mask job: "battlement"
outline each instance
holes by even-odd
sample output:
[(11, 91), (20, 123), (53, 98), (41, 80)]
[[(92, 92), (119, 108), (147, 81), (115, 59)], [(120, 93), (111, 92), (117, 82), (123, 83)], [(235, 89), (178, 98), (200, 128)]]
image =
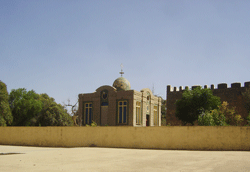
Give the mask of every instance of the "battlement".
[[(222, 89), (235, 88), (250, 88), (250, 81), (244, 83), (244, 87), (241, 87), (241, 83), (240, 82), (236, 82), (231, 84), (231, 87), (229, 87), (228, 88), (227, 83), (221, 83), (217, 85), (217, 89)], [(167, 93), (172, 92), (177, 92), (185, 90), (185, 89), (189, 89), (188, 85), (187, 87), (186, 85), (184, 90), (183, 87), (183, 86), (178, 87), (180, 88), (174, 87), (173, 87), (170, 85), (168, 85), (167, 88)], [(195, 85), (191, 87), (192, 90), (197, 87), (203, 87), (200, 85)], [(210, 89), (212, 90), (216, 89), (214, 86), (214, 84), (211, 84)], [(207, 86), (209, 85), (204, 85), (203, 89), (204, 87), (204, 89), (209, 87)]]
[[(210, 87), (210, 88), (206, 85), (204, 85), (204, 89), (208, 88), (212, 91), (213, 95), (219, 97), (221, 102), (225, 102), (224, 101), (228, 102), (231, 107), (235, 107), (238, 114), (239, 113), (245, 120), (249, 113), (245, 107), (245, 98), (244, 100), (242, 93), (246, 92), (246, 88), (250, 88), (250, 81), (247, 82), (245, 82), (243, 87), (242, 88), (241, 83), (237, 82), (231, 84), (231, 87), (228, 87), (227, 83), (221, 83), (217, 85), (217, 89), (213, 84)], [(167, 88), (167, 96), (166, 94), (167, 100), (167, 111), (166, 120), (170, 123), (176, 125), (181, 125), (181, 121), (180, 121), (175, 117), (176, 105), (176, 101), (181, 99), (183, 93), (185, 89), (191, 89), (187, 86), (186, 85), (184, 90), (182, 86), (178, 87), (171, 87), (171, 85), (168, 85)], [(203, 87), (200, 85), (195, 85), (191, 87), (192, 90), (197, 87)], [(246, 125), (248, 121), (244, 120), (244, 125)]]

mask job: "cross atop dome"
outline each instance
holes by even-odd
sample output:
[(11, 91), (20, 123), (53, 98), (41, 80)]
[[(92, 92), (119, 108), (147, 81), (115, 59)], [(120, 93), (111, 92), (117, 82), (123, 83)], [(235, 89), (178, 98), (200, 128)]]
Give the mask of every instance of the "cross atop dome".
[(118, 91), (123, 90), (127, 91), (125, 90), (130, 90), (131, 86), (130, 88), (130, 83), (127, 79), (122, 76), (124, 74), (123, 69), (123, 64), (119, 65), (121, 66), (121, 72), (119, 72), (121, 75), (121, 77), (117, 78), (113, 83), (113, 88), (114, 86), (117, 90)]
[(123, 64), (121, 63), (120, 67), (121, 65), (121, 72), (118, 72), (121, 74), (121, 78), (124, 73), (123, 70)]

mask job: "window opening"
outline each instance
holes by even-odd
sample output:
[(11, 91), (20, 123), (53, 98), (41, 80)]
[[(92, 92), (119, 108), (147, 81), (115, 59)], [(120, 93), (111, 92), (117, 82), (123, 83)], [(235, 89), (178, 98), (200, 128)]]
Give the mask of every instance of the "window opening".
[(91, 124), (93, 119), (92, 118), (92, 103), (85, 103), (85, 123), (87, 124)]
[(118, 104), (118, 123), (123, 124), (127, 123), (127, 101), (119, 101)]

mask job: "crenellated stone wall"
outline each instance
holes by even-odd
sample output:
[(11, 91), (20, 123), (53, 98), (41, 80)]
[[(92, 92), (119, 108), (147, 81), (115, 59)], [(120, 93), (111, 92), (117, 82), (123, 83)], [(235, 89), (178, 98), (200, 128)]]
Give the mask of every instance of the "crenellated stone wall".
[[(244, 122), (243, 125), (247, 124), (246, 120), (245, 120), (248, 115), (248, 113), (245, 107), (244, 106), (245, 102), (242, 93), (246, 91), (247, 88), (250, 88), (250, 80), (249, 82), (245, 82), (243, 87), (242, 88), (241, 83), (237, 82), (231, 84), (231, 87), (228, 87), (226, 83), (221, 83), (217, 85), (216, 89), (213, 84), (210, 87), (210, 88), (206, 85), (205, 84), (203, 88), (207, 88), (211, 89), (214, 95), (220, 97), (221, 101), (221, 102), (226, 101), (228, 102), (230, 107), (235, 107), (237, 112), (244, 118)], [(175, 111), (176, 107), (175, 104), (176, 100), (181, 99), (182, 97), (182, 93), (183, 93), (185, 89), (189, 89), (190, 88), (186, 85), (184, 90), (182, 86), (178, 87), (180, 88), (175, 87), (171, 87), (171, 85), (167, 85), (167, 113), (166, 118), (167, 124), (176, 125), (181, 125), (181, 121), (178, 120), (175, 116)], [(202, 87), (199, 85), (195, 85), (191, 87), (193, 89), (199, 86)]]

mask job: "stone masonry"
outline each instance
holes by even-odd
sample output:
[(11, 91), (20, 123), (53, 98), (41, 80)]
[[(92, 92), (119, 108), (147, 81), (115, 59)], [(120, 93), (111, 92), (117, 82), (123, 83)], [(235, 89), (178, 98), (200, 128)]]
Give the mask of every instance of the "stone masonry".
[[(248, 87), (250, 90), (250, 82), (246, 82), (244, 83), (244, 87), (241, 87), (241, 83), (235, 82), (237, 83), (232, 83), (230, 88), (229, 89), (226, 83), (224, 83), (218, 84), (217, 89), (215, 89), (213, 83), (210, 88), (215, 96), (216, 96), (220, 97), (221, 101), (221, 102), (226, 101), (228, 102), (230, 107), (235, 107), (236, 112), (241, 115), (244, 120), (243, 125), (247, 124), (246, 118), (248, 115), (247, 109), (245, 107), (245, 101), (242, 94), (243, 93), (245, 92)], [(186, 86), (184, 90), (182, 86), (178, 87), (180, 88), (174, 87), (174, 88), (169, 85), (167, 87), (167, 111), (166, 118), (167, 124), (176, 125), (180, 125), (182, 124), (180, 120), (178, 120), (175, 116), (175, 110), (176, 108), (175, 103), (177, 100), (182, 98), (182, 94), (187, 87), (188, 90), (188, 86)], [(193, 89), (198, 86), (192, 86), (192, 90)], [(208, 88), (207, 84), (206, 86), (205, 84), (204, 88)]]
[[(93, 108), (92, 109), (92, 120), (97, 123), (98, 126), (108, 125), (109, 126), (146, 126), (146, 116), (149, 115), (149, 126), (161, 126), (161, 101), (162, 101), (160, 97), (154, 96), (150, 89), (145, 88), (140, 91), (132, 90), (121, 90), (119, 91), (115, 88), (111, 86), (105, 85), (98, 88), (95, 92), (91, 93), (79, 94), (79, 117), (81, 125), (86, 125), (84, 115), (84, 103), (92, 103)], [(125, 100), (128, 102), (127, 109), (127, 124), (120, 124), (116, 121), (118, 121), (118, 108), (117, 108), (119, 100)], [(140, 109), (141, 107), (141, 123), (139, 124), (136, 123), (136, 103), (139, 102), (141, 103)], [(106, 102), (106, 106), (102, 106), (103, 99), (102, 98), (102, 92), (106, 92), (107, 94)], [(155, 111), (154, 111), (157, 106), (157, 117), (155, 120)], [(104, 108), (106, 108), (104, 113)]]

